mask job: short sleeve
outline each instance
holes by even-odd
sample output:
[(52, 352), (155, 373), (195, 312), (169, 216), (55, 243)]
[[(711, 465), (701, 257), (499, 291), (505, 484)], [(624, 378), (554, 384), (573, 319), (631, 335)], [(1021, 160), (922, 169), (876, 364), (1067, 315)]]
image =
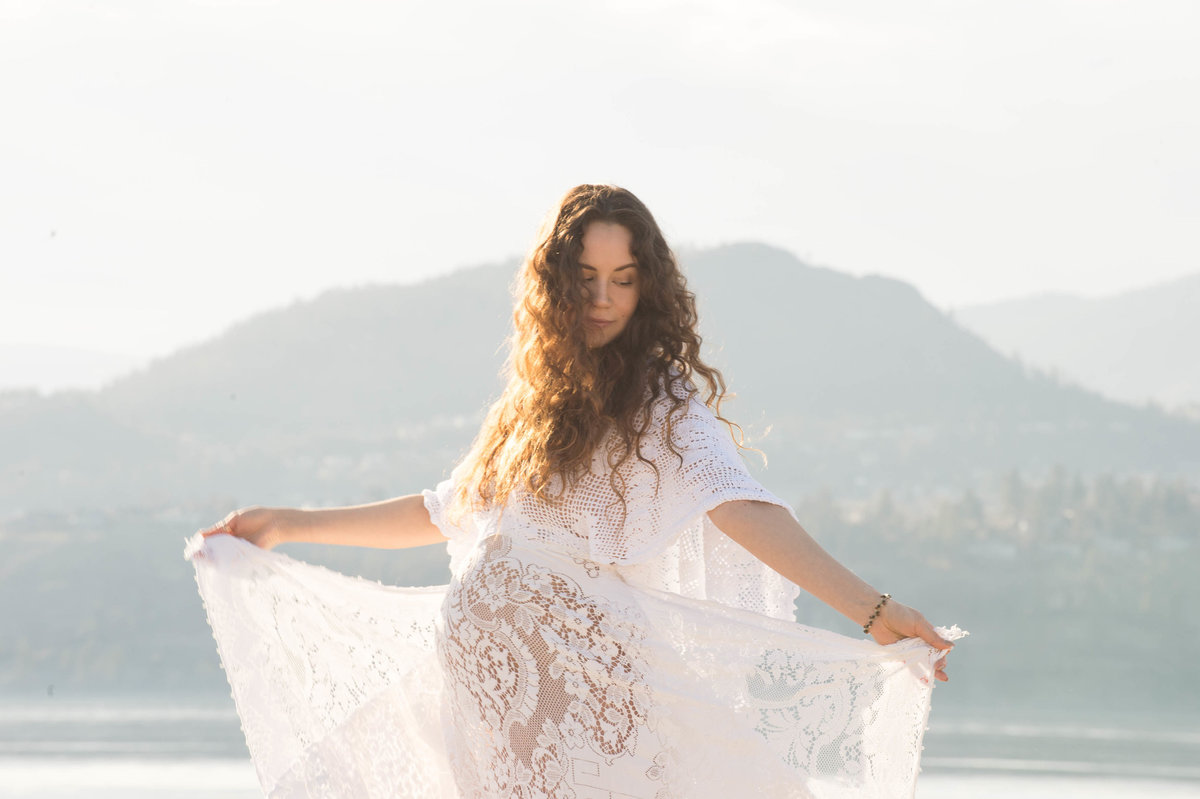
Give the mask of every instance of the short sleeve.
[(672, 411), (670, 399), (662, 398), (651, 407), (651, 426), (641, 443), (641, 458), (629, 457), (619, 469), (620, 482), (627, 489), (625, 505), (609, 504), (592, 529), (593, 555), (611, 562), (635, 563), (653, 557), (675, 541), (683, 531), (699, 523), (712, 510), (730, 500), (754, 500), (779, 505), (792, 512), (790, 506), (759, 483), (749, 472), (727, 427), (694, 395), (680, 408)]
[(471, 513), (464, 514), (457, 524), (450, 521), (447, 512), (457, 484), (457, 468), (450, 477), (438, 483), (434, 489), (426, 489), (422, 491), (423, 502), (431, 521), (447, 539), (447, 551), (451, 559), (450, 568), (451, 572), (457, 575), (478, 538), (478, 521), (477, 514)]
[(760, 501), (781, 506), (796, 516), (790, 505), (762, 486), (750, 473), (727, 425), (694, 395), (681, 412), (675, 414), (671, 438), (683, 460), (667, 449), (663, 458), (661, 495), (665, 505), (664, 522), (667, 526), (680, 525), (729, 501), (742, 500)]
[(455, 486), (454, 478), (448, 478), (438, 483), (434, 489), (426, 489), (421, 492), (423, 497), (425, 507), (433, 524), (441, 531), (442, 535), (448, 539), (453, 539), (466, 533), (462, 528), (450, 523), (446, 516), (446, 510), (450, 502)]
[(726, 424), (694, 395), (684, 407), (672, 415), (671, 439), (679, 455), (666, 446), (665, 411), (654, 423), (662, 433), (655, 463), (659, 470), (651, 501), (655, 511), (642, 517), (653, 520), (652, 529), (641, 530), (642, 547), (638, 547), (635, 556), (626, 560), (627, 579), (642, 586), (710, 600), (783, 619), (794, 619), (794, 602), (800, 588), (781, 576), (723, 533), (706, 514), (727, 501), (748, 500), (765, 502), (783, 507), (795, 518), (794, 508), (758, 483), (748, 470)]

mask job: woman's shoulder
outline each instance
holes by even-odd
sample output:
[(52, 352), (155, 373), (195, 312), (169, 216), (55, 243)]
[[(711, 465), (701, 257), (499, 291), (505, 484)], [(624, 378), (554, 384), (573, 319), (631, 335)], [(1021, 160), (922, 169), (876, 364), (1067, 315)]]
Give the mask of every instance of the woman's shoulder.
[(652, 398), (656, 404), (661, 403), (677, 404), (699, 394), (698, 390), (689, 375), (685, 374), (677, 364), (669, 364), (664, 372), (657, 369), (653, 371), (645, 389), (648, 398)]
[(676, 445), (683, 444), (696, 436), (705, 437), (717, 428), (718, 419), (714, 411), (703, 399), (700, 392), (688, 377), (676, 373), (671, 379), (660, 377), (659, 388), (649, 406), (651, 429), (662, 433), (671, 432), (670, 438)]
[(702, 410), (711, 413), (709, 406), (702, 400), (700, 391), (690, 376), (681, 372), (678, 367), (672, 366), (666, 374), (655, 375), (647, 389), (648, 397), (652, 396), (654, 405), (686, 411)]

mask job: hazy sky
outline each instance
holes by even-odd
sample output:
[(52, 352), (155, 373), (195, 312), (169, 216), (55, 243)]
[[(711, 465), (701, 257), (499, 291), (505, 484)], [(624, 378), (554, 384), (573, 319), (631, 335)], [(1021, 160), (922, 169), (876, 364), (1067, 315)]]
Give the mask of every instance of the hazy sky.
[(334, 286), (408, 281), (525, 252), (547, 207), (576, 182), (613, 182), (630, 188), (648, 204), (675, 246), (758, 239), (784, 247), (810, 262), (857, 274), (878, 272), (909, 281), (943, 308), (1052, 289), (1097, 295), (1200, 271), (1200, 103), (1200, 3), (1127, 0), (773, 2), (769, 0), (637, 2), (254, 2), (0, 0), (0, 344), (71, 347), (140, 360), (216, 334), (236, 319)]

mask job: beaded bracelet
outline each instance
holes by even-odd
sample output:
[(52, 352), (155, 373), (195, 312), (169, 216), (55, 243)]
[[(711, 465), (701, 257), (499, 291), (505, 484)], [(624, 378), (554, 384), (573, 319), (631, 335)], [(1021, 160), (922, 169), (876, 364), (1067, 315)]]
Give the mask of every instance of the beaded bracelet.
[(881, 595), (879, 603), (875, 606), (874, 610), (863, 627), (863, 633), (865, 634), (869, 633), (869, 630), (873, 623), (879, 615), (884, 606), (891, 597), (892, 596), (886, 593)]

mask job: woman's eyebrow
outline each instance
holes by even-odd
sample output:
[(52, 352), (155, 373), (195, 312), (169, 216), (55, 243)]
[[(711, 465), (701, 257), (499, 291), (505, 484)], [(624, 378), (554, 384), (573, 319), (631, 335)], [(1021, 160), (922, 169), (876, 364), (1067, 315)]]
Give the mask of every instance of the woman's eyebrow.
[[(631, 268), (638, 266), (636, 263), (630, 263), (612, 270), (616, 272)], [(580, 263), (581, 268), (588, 269), (593, 271), (597, 271), (595, 267), (586, 264)]]

